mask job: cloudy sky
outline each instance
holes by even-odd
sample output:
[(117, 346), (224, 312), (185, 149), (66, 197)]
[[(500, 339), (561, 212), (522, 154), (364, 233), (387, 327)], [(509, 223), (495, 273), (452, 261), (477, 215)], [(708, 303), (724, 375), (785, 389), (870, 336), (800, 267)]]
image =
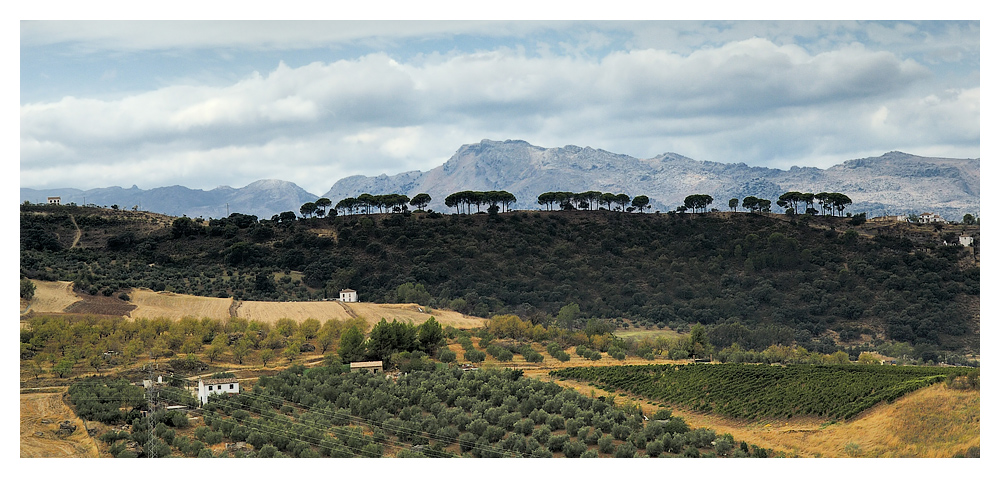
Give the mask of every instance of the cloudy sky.
[(486, 140), (522, 139), (543, 147), (589, 146), (645, 159), (669, 151), (696, 159), (784, 168), (794, 165), (826, 167), (843, 161), (898, 150), (923, 156), (980, 157), (980, 25), (978, 21), (734, 21), (510, 21), (159, 22), (137, 21), (21, 21), (20, 26), (20, 186), (29, 188), (137, 186), (145, 189), (177, 184), (206, 190), (222, 184), (239, 188), (261, 178), (285, 179), (319, 196), (341, 177), (433, 169), (448, 159), (461, 145)]

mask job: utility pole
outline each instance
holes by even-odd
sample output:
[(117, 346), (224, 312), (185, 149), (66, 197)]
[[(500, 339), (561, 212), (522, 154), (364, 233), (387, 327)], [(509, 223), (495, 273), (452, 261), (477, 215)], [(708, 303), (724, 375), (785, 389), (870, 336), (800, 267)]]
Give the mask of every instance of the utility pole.
[(226, 217), (228, 218), (230, 215), (229, 209), (229, 205), (227, 201), (226, 206), (227, 210), (227, 214)]
[(157, 383), (154, 379), (154, 369), (159, 368), (152, 362), (153, 356), (151, 352), (150, 357), (152, 361), (145, 366), (148, 373), (146, 392), (149, 406), (149, 410), (146, 416), (147, 432), (148, 434), (145, 449), (148, 458), (156, 458), (154, 446), (156, 438), (153, 432), (153, 414), (157, 407), (157, 398), (158, 392), (157, 387)]

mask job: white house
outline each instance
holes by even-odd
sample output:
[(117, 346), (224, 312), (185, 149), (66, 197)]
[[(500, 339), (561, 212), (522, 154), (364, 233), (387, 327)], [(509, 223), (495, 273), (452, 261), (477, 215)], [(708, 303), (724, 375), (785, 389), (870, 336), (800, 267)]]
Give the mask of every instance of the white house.
[(61, 203), (61, 197), (47, 197), (47, 200), (48, 204), (53, 205), (60, 205)]
[(368, 362), (350, 362), (350, 368), (352, 372), (369, 371), (373, 373), (379, 372), (383, 371), (383, 361), (370, 361)]
[(876, 217), (869, 219), (869, 222), (880, 223), (905, 222), (909, 219), (904, 215), (888, 215), (884, 216)]
[(972, 245), (973, 241), (973, 237), (967, 236), (960, 236), (959, 239), (959, 243), (963, 246), (968, 247)]
[(939, 223), (944, 223), (947, 221), (937, 214), (926, 212), (919, 215), (918, 222), (922, 224)]
[(358, 297), (356, 291), (351, 289), (344, 289), (340, 291), (340, 301), (345, 302), (358, 302)]
[(199, 379), (198, 386), (198, 398), (201, 404), (207, 403), (209, 395), (223, 393), (236, 394), (240, 393), (239, 383), (236, 378), (220, 378), (218, 379)]

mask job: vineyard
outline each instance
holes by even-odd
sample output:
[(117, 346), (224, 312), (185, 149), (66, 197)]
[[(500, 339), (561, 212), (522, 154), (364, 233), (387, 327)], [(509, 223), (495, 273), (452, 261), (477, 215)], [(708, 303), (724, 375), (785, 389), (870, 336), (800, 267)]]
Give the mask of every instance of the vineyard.
[(676, 405), (737, 418), (751, 419), (811, 415), (840, 419), (848, 419), (883, 401), (889, 402), (918, 389), (944, 380), (950, 371), (940, 367), (903, 367), (844, 365), (817, 366), (813, 365), (792, 365), (783, 367), (764, 365), (730, 364), (694, 365), (657, 365), (594, 367), (576, 367), (549, 372), (552, 376), (581, 381), (594, 382)]

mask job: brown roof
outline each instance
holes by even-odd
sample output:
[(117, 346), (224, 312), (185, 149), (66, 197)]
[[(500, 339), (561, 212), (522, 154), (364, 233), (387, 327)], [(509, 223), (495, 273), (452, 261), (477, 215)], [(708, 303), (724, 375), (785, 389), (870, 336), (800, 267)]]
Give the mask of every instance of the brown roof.
[(230, 383), (237, 383), (239, 379), (235, 378), (217, 378), (215, 379), (200, 379), (200, 381), (207, 385), (223, 384)]

